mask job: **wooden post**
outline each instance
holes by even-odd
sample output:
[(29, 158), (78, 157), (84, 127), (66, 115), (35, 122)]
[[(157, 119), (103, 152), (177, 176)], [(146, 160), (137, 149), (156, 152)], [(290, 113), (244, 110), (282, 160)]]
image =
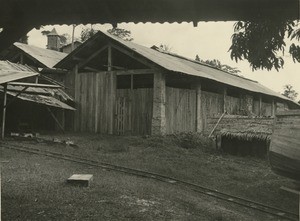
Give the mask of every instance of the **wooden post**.
[(272, 101), (272, 116), (274, 117), (276, 113), (276, 103), (274, 99)]
[(201, 132), (203, 131), (203, 127), (202, 112), (202, 102), (201, 97), (202, 93), (201, 88), (201, 84), (199, 83), (196, 87), (196, 132)]
[(110, 45), (108, 48), (108, 71), (112, 71), (112, 48)]
[(224, 86), (223, 93), (223, 112), (224, 114), (227, 110), (226, 105), (227, 89), (226, 86), (225, 88)]
[(115, 106), (116, 88), (116, 74), (112, 72), (112, 52), (112, 48), (110, 45), (108, 48), (108, 71), (110, 72), (109, 75), (109, 79), (110, 87), (109, 85), (110, 100), (110, 104), (109, 110), (110, 108), (110, 114), (108, 124), (108, 132), (109, 134), (113, 134), (114, 132), (114, 120)]
[(164, 135), (166, 132), (166, 122), (165, 109), (166, 95), (166, 91), (165, 74), (159, 72), (154, 74), (154, 78), (153, 97), (153, 112), (152, 121), (151, 134), (154, 135)]
[[(72, 90), (71, 94), (75, 97), (74, 98), (76, 109), (74, 114), (73, 112), (73, 125), (70, 126), (72, 126), (74, 131), (79, 131), (80, 127), (80, 117), (79, 113), (81, 104), (78, 102), (80, 102), (79, 98), (80, 94), (80, 89), (79, 84), (81, 83), (79, 80), (78, 68), (78, 64), (76, 64), (71, 74), (71, 82), (70, 82), (73, 87), (72, 86)], [(72, 84), (73, 82), (73, 86)]]
[(1, 138), (4, 139), (5, 129), (6, 114), (6, 110), (7, 96), (7, 83), (4, 84), (3, 100), (3, 107), (2, 111), (3, 109), (2, 116), (2, 121), (1, 134)]
[(23, 66), (24, 64), (24, 57), (23, 53), (20, 53), (20, 62)]
[(259, 116), (262, 116), (262, 97), (263, 96), (259, 95)]
[(60, 130), (64, 133), (65, 132), (63, 127), (59, 121), (53, 113), (49, 107), (47, 107), (47, 109), (50, 114), (55, 121), (58, 126), (59, 126)]

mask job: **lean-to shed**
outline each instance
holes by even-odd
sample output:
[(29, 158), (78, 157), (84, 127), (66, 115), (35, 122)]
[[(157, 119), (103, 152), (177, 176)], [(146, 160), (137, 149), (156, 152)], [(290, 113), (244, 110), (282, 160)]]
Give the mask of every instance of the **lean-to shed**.
[(74, 96), (76, 104), (73, 129), (77, 131), (85, 131), (114, 134), (161, 134), (190, 131), (195, 132), (205, 132), (209, 127), (210, 120), (220, 116), (225, 112), (230, 115), (257, 116), (273, 116), (278, 109), (288, 109), (299, 108), (298, 104), (254, 81), (243, 77), (228, 73), (218, 69), (178, 55), (161, 51), (154, 48), (148, 48), (105, 33), (99, 32), (59, 62), (55, 67), (70, 70), (65, 80), (70, 94)]
[[(17, 64), (6, 61), (0, 61), (0, 97), (1, 107), (0, 111), (1, 119), (1, 129), (5, 128), (7, 132), (19, 132), (26, 128), (26, 130), (36, 131), (45, 130), (55, 130), (58, 124), (63, 129), (65, 110), (73, 111), (75, 109), (69, 105), (74, 100), (63, 91), (59, 85), (49, 84), (40, 84), (34, 83), (35, 79), (34, 79), (39, 73), (34, 69), (26, 65)], [(2, 138), (4, 134), (2, 131)]]

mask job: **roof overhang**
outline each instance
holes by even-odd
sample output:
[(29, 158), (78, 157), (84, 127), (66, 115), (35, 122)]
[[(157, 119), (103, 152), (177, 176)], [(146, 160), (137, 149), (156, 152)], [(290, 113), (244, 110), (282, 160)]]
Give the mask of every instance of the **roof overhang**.
[(33, 28), (43, 25), (66, 24), (107, 23), (115, 24), (125, 22), (143, 23), (148, 22), (154, 23), (175, 22), (194, 22), (194, 24), (200, 21), (229, 21), (246, 20), (269, 19), (286, 19), (295, 20), (299, 18), (299, 0), (130, 0), (126, 1), (122, 0), (44, 0), (2, 0), (0, 10), (0, 28), (4, 28), (0, 35), (0, 51), (14, 42)]

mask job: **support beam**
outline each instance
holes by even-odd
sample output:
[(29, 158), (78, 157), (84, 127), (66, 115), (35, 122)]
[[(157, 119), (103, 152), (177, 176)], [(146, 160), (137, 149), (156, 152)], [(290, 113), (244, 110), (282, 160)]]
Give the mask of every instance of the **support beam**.
[(48, 88), (57, 89), (62, 87), (58, 85), (42, 84), (31, 83), (23, 82), (10, 82), (7, 84), (14, 86), (21, 86), (28, 87), (43, 88)]
[(274, 98), (272, 101), (272, 116), (274, 117), (276, 113), (276, 102)]
[(72, 88), (72, 94), (74, 97), (75, 104), (76, 106), (76, 110), (74, 114), (73, 113), (74, 118), (73, 123), (74, 123), (73, 127), (75, 132), (79, 131), (80, 126), (80, 122), (79, 118), (81, 109), (80, 106), (79, 102), (80, 92), (80, 85), (79, 77), (80, 77), (78, 73), (78, 64), (76, 64), (71, 74), (72, 76), (71, 82), (70, 82), (73, 87)]
[(157, 65), (154, 63), (153, 63), (145, 58), (146, 59), (141, 58), (141, 56), (134, 52), (130, 51), (127, 50), (121, 47), (116, 45), (112, 45), (113, 48), (132, 58), (138, 61), (148, 67), (153, 69), (157, 71), (161, 70), (161, 67)]
[(166, 89), (165, 74), (160, 72), (154, 74), (154, 78), (153, 99), (153, 112), (152, 121), (151, 134), (154, 135), (165, 135), (166, 133), (166, 120), (165, 111), (166, 93)]
[(223, 89), (223, 113), (226, 113), (227, 111), (226, 103), (227, 93), (227, 89), (225, 86)]
[(24, 64), (24, 54), (22, 53), (20, 53), (20, 62), (23, 66)]
[(108, 60), (107, 69), (108, 71), (112, 71), (112, 47), (110, 46), (108, 46)]
[(50, 114), (55, 121), (56, 123), (59, 127), (64, 134), (65, 132), (63, 127), (53, 113), (49, 107), (47, 107), (47, 109)]
[(1, 135), (1, 139), (4, 139), (5, 129), (6, 114), (6, 110), (7, 94), (7, 84), (4, 84), (3, 102), (2, 116), (2, 120)]
[(83, 67), (84, 66), (94, 58), (102, 52), (107, 49), (108, 46), (107, 45), (101, 48), (95, 52), (89, 57), (83, 61), (78, 64), (78, 67), (79, 69)]
[(134, 75), (149, 74), (153, 74), (154, 70), (152, 69), (134, 69), (132, 70), (117, 70), (116, 73), (118, 75)]
[(109, 72), (109, 104), (108, 102), (109, 107), (107, 108), (109, 108), (108, 131), (109, 134), (113, 134), (114, 132), (114, 128), (115, 112), (116, 94), (116, 74), (113, 72)]
[(5, 109), (6, 108), (14, 102), (18, 97), (19, 96), (23, 93), (28, 89), (28, 85), (27, 87), (25, 87), (14, 96), (12, 100), (11, 99), (9, 103), (5, 105)]
[(202, 100), (201, 98), (202, 94), (201, 85), (200, 82), (196, 87), (196, 132), (202, 132), (204, 127), (203, 123), (202, 114)]
[(263, 96), (259, 95), (259, 116), (262, 116), (262, 97)]
[(110, 103), (110, 114), (108, 122), (108, 132), (109, 134), (113, 134), (114, 132), (114, 120), (115, 106), (116, 88), (116, 74), (113, 72), (112, 71), (113, 60), (112, 59), (112, 48), (110, 44), (108, 47), (108, 58), (107, 69), (109, 73), (109, 81), (110, 85), (109, 85)]

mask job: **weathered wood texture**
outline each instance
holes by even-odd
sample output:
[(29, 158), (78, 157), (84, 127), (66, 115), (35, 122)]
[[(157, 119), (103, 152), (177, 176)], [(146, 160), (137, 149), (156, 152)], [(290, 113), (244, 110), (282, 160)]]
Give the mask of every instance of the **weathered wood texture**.
[[(273, 126), (274, 120), (274, 118), (255, 118), (246, 116), (226, 115), (220, 122), (215, 131), (215, 134), (219, 132), (223, 129), (228, 129), (228, 130), (232, 129), (236, 129), (242, 131), (243, 131), (250, 127), (258, 127), (262, 130), (268, 131), (269, 129), (270, 131)], [(209, 134), (218, 121), (219, 117), (212, 117), (208, 119), (207, 118), (207, 122), (206, 127), (204, 131), (205, 134)]]
[(253, 96), (252, 96), (248, 94), (242, 94), (241, 97), (240, 104), (241, 102), (240, 109), (240, 113), (238, 114), (248, 116), (252, 114), (253, 110)]
[(240, 113), (240, 99), (236, 97), (228, 96), (227, 94), (226, 99), (226, 111), (228, 114), (237, 115)]
[(300, 127), (300, 111), (292, 111), (290, 116), (287, 112), (276, 116), (275, 124), (270, 147), (270, 162), (272, 169), (276, 172), (294, 179), (300, 180)]
[(166, 133), (171, 134), (177, 132), (187, 132), (189, 131), (196, 132), (196, 90), (182, 89), (167, 87), (166, 90)]
[(118, 89), (116, 97), (115, 124), (115, 132), (120, 135), (126, 134), (141, 135), (147, 135), (151, 134), (152, 109), (153, 107), (153, 88), (141, 88), (132, 90), (128, 89)]
[(202, 116), (203, 122), (202, 120), (203, 126), (203, 128), (206, 128), (207, 122), (208, 119), (212, 117), (219, 116), (223, 113), (223, 96), (224, 95), (215, 93), (204, 91), (202, 91)]
[(152, 121), (151, 126), (152, 124), (151, 133), (153, 135), (162, 135), (166, 133), (166, 115), (165, 111), (166, 99), (166, 89), (165, 74), (158, 72), (154, 74), (154, 78), (153, 97), (153, 112)]
[(75, 131), (82, 131), (93, 132), (106, 133), (111, 134), (113, 131), (115, 107), (115, 98), (116, 84), (115, 73), (111, 72), (101, 72), (99, 73), (79, 73), (76, 78), (75, 101), (77, 105), (76, 108), (77, 110), (75, 116)]

